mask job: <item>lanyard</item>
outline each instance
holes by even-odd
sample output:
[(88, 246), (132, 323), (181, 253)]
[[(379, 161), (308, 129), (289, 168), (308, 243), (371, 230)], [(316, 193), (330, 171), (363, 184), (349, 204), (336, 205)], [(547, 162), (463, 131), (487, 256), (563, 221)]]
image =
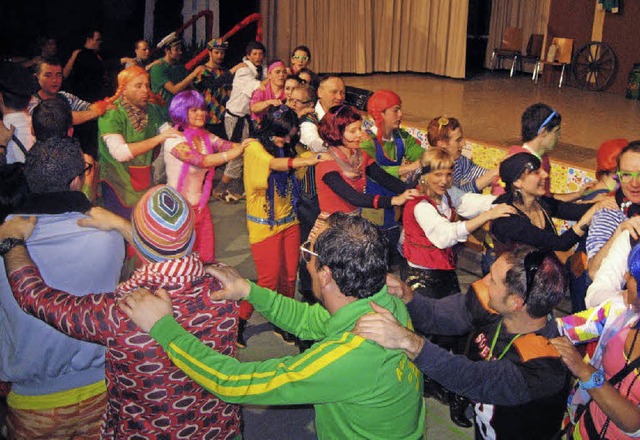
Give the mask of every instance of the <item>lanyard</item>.
[[(489, 354), (488, 359), (491, 360), (493, 353), (494, 348), (496, 344), (501, 328), (503, 321), (504, 320), (500, 320), (500, 321), (493, 338), (492, 341)], [(495, 360), (501, 360), (514, 342), (518, 338), (523, 334), (519, 334), (515, 335), (504, 349), (500, 355)]]

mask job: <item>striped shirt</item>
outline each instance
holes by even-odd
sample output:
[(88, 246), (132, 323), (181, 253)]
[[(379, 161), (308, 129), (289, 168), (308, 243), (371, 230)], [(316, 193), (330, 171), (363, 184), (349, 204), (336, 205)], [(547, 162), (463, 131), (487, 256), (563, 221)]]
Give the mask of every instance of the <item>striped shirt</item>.
[(466, 156), (462, 155), (454, 164), (453, 173), (453, 186), (457, 187), (465, 192), (478, 193), (482, 192), (477, 187), (475, 183), (476, 179), (488, 172), (489, 170), (475, 164)]
[(603, 209), (594, 214), (586, 241), (586, 246), (587, 256), (589, 260), (594, 257), (597, 253), (606, 243), (612, 236), (619, 225), (629, 218), (621, 211), (617, 210)]

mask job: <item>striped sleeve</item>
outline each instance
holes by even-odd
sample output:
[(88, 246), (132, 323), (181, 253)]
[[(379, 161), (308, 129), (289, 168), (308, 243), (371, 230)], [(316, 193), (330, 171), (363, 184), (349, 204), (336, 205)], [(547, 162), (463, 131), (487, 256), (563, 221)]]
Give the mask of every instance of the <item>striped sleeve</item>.
[[(154, 325), (150, 332), (151, 336), (164, 348), (173, 363), (195, 381), (209, 391), (229, 403), (280, 404), (322, 403), (350, 399), (360, 395), (363, 381), (371, 380), (369, 368), (358, 369), (358, 380), (344, 373), (352, 363), (365, 362), (365, 359), (354, 359), (353, 354), (359, 352), (358, 348), (367, 341), (346, 331), (339, 339), (324, 341), (315, 345), (300, 355), (254, 362), (240, 362), (236, 359), (219, 353), (208, 347), (181, 327), (172, 316), (165, 316)], [(372, 367), (372, 371), (378, 370)]]
[(594, 214), (586, 241), (586, 248), (588, 260), (589, 259), (593, 258), (612, 236), (617, 228), (627, 217), (620, 211), (607, 209), (603, 209)]
[(465, 192), (480, 193), (475, 183), (476, 179), (485, 174), (488, 170), (475, 164), (466, 156), (462, 156), (454, 163), (453, 180), (453, 186), (457, 187)]

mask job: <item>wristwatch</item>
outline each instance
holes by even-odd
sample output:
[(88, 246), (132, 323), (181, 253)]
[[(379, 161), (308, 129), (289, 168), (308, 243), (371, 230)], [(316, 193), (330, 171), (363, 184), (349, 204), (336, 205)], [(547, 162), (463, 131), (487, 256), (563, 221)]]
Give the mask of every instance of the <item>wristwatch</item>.
[(591, 376), (589, 380), (585, 382), (579, 381), (579, 386), (583, 389), (587, 390), (595, 388), (599, 388), (602, 387), (606, 380), (604, 372), (602, 369), (597, 369)]
[(25, 245), (25, 240), (17, 238), (7, 238), (1, 241), (0, 242), (0, 257), (1, 257), (5, 256), (8, 252), (16, 246), (21, 245)]

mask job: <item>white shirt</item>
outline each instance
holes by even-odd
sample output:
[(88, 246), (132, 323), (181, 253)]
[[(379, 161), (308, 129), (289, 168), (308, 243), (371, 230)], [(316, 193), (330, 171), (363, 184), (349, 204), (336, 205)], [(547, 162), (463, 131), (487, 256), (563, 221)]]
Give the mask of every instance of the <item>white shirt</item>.
[(244, 116), (250, 114), (250, 99), (253, 92), (260, 87), (261, 80), (266, 79), (267, 68), (264, 64), (262, 78), (257, 79), (257, 68), (244, 56), (243, 61), (247, 66), (239, 69), (235, 73), (230, 97), (225, 108), (235, 115), (240, 116)]
[[(323, 140), (320, 138), (317, 125), (312, 122), (306, 121), (300, 125), (300, 142), (313, 152), (318, 153), (326, 152), (327, 150)], [(318, 100), (315, 106), (315, 113), (318, 118), (318, 121), (321, 121), (325, 114), (325, 112)]]
[[(15, 128), (14, 135), (19, 139), (27, 151), (29, 151), (35, 142), (35, 138), (32, 134), (32, 127), (31, 116), (26, 112), (15, 112), (4, 115), (3, 122), (7, 128), (10, 128), (12, 124)], [(6, 159), (7, 157), (7, 164), (18, 162), (25, 163), (25, 155), (15, 142), (12, 139), (7, 146)]]
[(616, 296), (623, 290), (626, 282), (625, 275), (628, 270), (627, 259), (631, 251), (630, 236), (629, 231), (622, 231), (614, 240), (606, 256), (603, 260), (594, 280), (587, 290), (585, 301), (587, 308), (596, 307), (608, 299)]

